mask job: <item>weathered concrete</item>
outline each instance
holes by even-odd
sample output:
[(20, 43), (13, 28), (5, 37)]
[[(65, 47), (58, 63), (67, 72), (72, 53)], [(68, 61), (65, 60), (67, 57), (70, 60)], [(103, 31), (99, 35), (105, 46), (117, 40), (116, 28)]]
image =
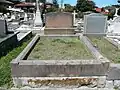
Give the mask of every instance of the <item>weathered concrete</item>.
[(29, 32), (24, 33), (22, 37), (21, 35), (19, 39), (18, 38), (19, 43), (21, 43), (31, 38), (32, 36), (32, 31), (27, 31)]
[(110, 69), (108, 73), (107, 79), (110, 80), (120, 80), (120, 64), (111, 64), (110, 67)]
[(52, 13), (47, 13), (45, 17), (45, 21), (46, 25), (45, 24), (46, 28), (68, 28), (73, 27), (73, 17), (72, 13), (64, 12), (50, 12)]
[[(94, 75), (92, 76), (102, 75), (106, 75), (107, 72), (109, 68), (109, 63), (106, 59), (98, 60), (66, 60), (62, 61), (58, 60), (48, 60), (50, 61), (42, 60), (35, 60), (31, 61), (27, 60), (27, 61), (25, 60), (27, 56), (35, 45), (39, 38), (39, 35), (36, 35), (29, 45), (25, 48), (21, 54), (14, 60), (10, 63), (12, 63), (12, 76), (20, 77), (24, 76), (24, 77), (28, 76), (33, 77), (31, 76), (39, 77), (43, 77), (48, 76), (53, 73), (58, 74), (56, 75), (65, 74), (63, 75), (68, 76), (72, 74), (74, 75), (72, 76), (90, 76)], [(51, 37), (56, 37), (54, 36), (48, 36)], [(47, 38), (47, 35), (46, 36)], [(17, 72), (18, 71), (20, 72)]]
[[(55, 74), (55, 76), (59, 76), (60, 74), (64, 74), (64, 76), (70, 76), (72, 74), (74, 76), (93, 76), (106, 75), (108, 68), (108, 67), (105, 62), (101, 64), (101, 62), (96, 60), (68, 60), (70, 61), (66, 60), (58, 61), (54, 60), (44, 61), (45, 60), (24, 61), (21, 60), (21, 61), (18, 62), (20, 63), (12, 64), (12, 76), (19, 77), (45, 77), (50, 75), (51, 74)], [(17, 72), (18, 71), (20, 72)]]
[[(13, 80), (15, 84), (15, 86), (19, 85), (20, 86), (27, 86), (41, 88), (44, 86), (49, 87), (57, 87), (61, 88), (62, 87), (77, 88), (85, 86), (88, 88), (92, 88), (96, 87), (96, 88), (100, 87), (98, 88), (105, 88), (106, 79), (106, 76), (98, 77), (100, 76), (88, 76), (86, 77), (14, 77)], [(100, 79), (102, 79), (105, 78), (105, 80), (100, 81), (102, 80)], [(70, 83), (65, 83), (68, 82)], [(90, 87), (93, 86), (94, 86), (94, 87)], [(102, 84), (102, 87), (101, 86)]]
[[(74, 37), (79, 38), (78, 36), (74, 35), (47, 35), (39, 36), (41, 35), (36, 35), (33, 39), (28, 45), (20, 54), (16, 59), (11, 62), (12, 72), (12, 76), (13, 78), (30, 77), (72, 77), (89, 76), (106, 76), (109, 69), (109, 62), (106, 58), (102, 58), (102, 60), (99, 56), (101, 55), (96, 51), (97, 53), (95, 57), (96, 57), (96, 59), (90, 60), (26, 60), (27, 57), (36, 44), (40, 37), (52, 38), (61, 37)], [(86, 39), (87, 44), (85, 43), (84, 43), (87, 47), (88, 45), (88, 49), (91, 48), (93, 49), (93, 46), (90, 44), (89, 40)], [(16, 82), (19, 82), (19, 79), (16, 79)], [(82, 38), (81, 40), (83, 40)], [(92, 52), (93, 54), (93, 51)]]
[(84, 36), (81, 36), (81, 39), (91, 52), (96, 59), (101, 60), (99, 59), (104, 59), (105, 61), (109, 63), (109, 60), (108, 60), (99, 53), (99, 51), (95, 48), (93, 46), (91, 42), (88, 37)]
[(63, 34), (66, 35), (64, 34), (69, 35), (70, 34), (71, 35), (75, 34), (75, 28), (45, 28), (44, 33), (46, 35), (54, 34), (52, 35), (57, 34), (61, 34), (59, 35)]

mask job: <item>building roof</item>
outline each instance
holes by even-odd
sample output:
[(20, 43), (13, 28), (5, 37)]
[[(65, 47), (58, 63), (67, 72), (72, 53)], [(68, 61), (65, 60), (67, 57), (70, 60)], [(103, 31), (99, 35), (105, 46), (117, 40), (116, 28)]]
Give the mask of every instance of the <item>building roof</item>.
[(98, 12), (104, 14), (109, 14), (109, 11), (107, 10), (102, 10), (102, 8), (95, 8), (96, 12)]

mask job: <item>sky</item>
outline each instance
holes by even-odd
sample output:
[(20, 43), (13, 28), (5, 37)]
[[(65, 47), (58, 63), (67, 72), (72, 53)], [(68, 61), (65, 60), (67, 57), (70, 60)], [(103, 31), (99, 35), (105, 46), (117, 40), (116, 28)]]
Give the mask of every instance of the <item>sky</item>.
[[(98, 7), (108, 6), (109, 5), (118, 4), (117, 1), (118, 0), (93, 0), (96, 4)], [(63, 3), (68, 3), (72, 5), (76, 5), (77, 0), (62, 0), (65, 2)], [(59, 4), (61, 0), (58, 0)]]

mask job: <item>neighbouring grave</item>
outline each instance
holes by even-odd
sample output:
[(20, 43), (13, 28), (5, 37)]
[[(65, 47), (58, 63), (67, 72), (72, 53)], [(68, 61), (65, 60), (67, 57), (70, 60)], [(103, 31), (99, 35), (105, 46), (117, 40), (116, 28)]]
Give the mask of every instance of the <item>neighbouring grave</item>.
[(84, 35), (90, 35), (99, 36), (97, 35), (101, 36), (105, 36), (106, 35), (107, 23), (107, 16), (105, 16), (101, 14), (95, 13), (91, 13), (93, 14), (85, 15), (84, 18)]
[(17, 37), (17, 33), (14, 34), (13, 32), (9, 31), (8, 32), (7, 26), (7, 22), (4, 20), (0, 20), (0, 56), (4, 55), (10, 50), (16, 46), (17, 46), (18, 42)]
[(111, 62), (118, 63), (120, 62), (120, 58), (119, 57), (120, 51), (116, 45), (115, 45), (111, 42), (110, 41), (108, 37), (108, 39), (103, 37), (89, 37), (90, 40), (93, 45), (103, 56), (108, 58)]
[(46, 26), (45, 30), (45, 34), (74, 34), (75, 33), (74, 30), (76, 28), (73, 28), (74, 23), (73, 18), (73, 17), (72, 13), (64, 12), (50, 12), (52, 13), (47, 13), (45, 16), (45, 28)]

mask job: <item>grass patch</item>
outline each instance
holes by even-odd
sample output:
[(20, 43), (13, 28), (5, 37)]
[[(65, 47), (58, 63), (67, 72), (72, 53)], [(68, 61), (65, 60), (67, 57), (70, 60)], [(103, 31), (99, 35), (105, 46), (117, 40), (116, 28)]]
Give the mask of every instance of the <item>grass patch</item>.
[(102, 55), (106, 57), (112, 62), (116, 63), (120, 63), (120, 50), (117, 49), (119, 48), (117, 48), (108, 41), (105, 39), (101, 37), (89, 37), (90, 41), (91, 40), (93, 45), (99, 50)]
[(20, 53), (27, 45), (30, 41), (31, 40), (27, 41), (22, 44), (18, 47), (15, 48), (7, 54), (7, 55), (0, 58), (0, 87), (2, 87), (9, 88), (13, 86), (13, 84), (11, 76), (11, 71), (10, 62), (17, 57)]
[(36, 45), (34, 49), (32, 51), (28, 57), (28, 60), (68, 60), (83, 59), (89, 59), (93, 58), (92, 53), (91, 55), (90, 51), (88, 51), (86, 46), (81, 42), (80, 41), (78, 38), (42, 38)]

